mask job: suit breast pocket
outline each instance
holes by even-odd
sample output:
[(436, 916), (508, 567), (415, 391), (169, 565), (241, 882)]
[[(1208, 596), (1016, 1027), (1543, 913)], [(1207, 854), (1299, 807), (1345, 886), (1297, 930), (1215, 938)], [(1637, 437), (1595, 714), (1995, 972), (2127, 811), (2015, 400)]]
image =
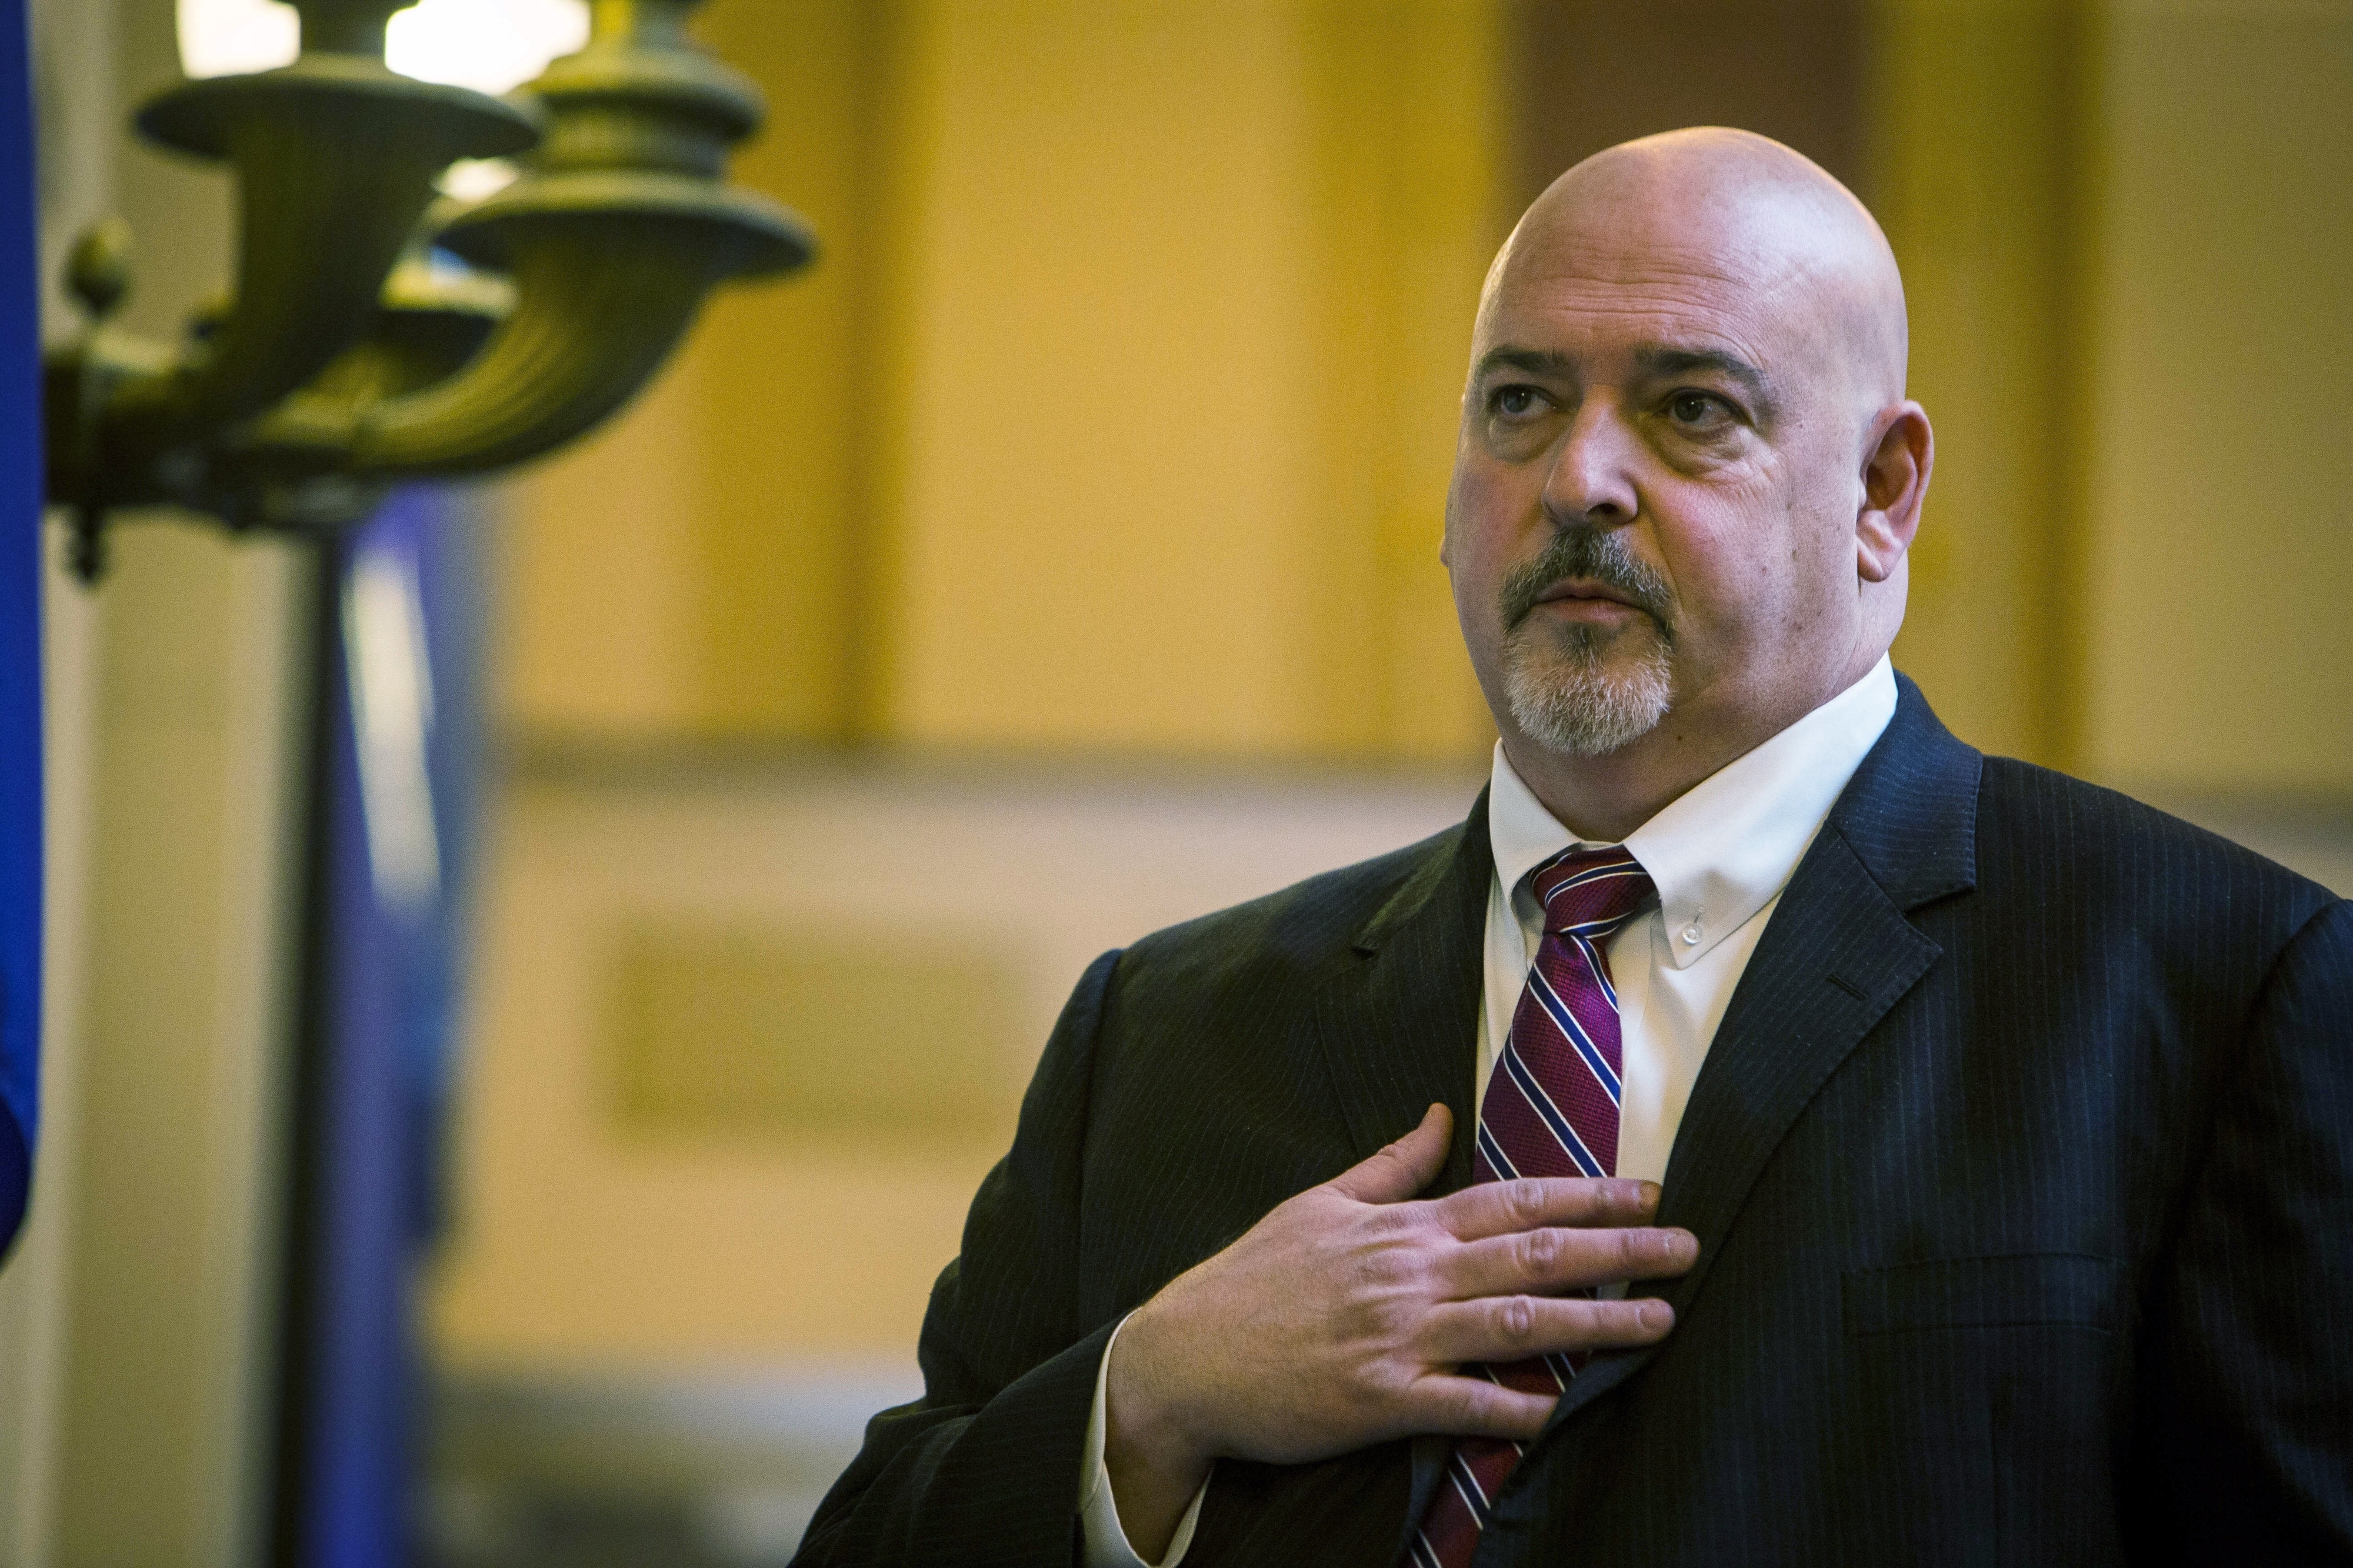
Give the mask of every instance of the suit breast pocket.
[(2084, 1501), (2112, 1495), (2128, 1431), (2128, 1317), (2123, 1264), (2100, 1256), (2052, 1252), (1937, 1259), (1846, 1271), (1841, 1280), (1841, 1310), (1855, 1437), (1868, 1464), (1891, 1481), (1890, 1496), (1911, 1495), (1954, 1561), (1975, 1565), (2094, 1563), (2117, 1560), (2122, 1549), (2112, 1513)]
[(2113, 1258), (2073, 1253), (2034, 1253), (1943, 1259), (1848, 1271), (1842, 1279), (1842, 1316), (1847, 1335), (1860, 1337), (1926, 1330), (2071, 1325), (2110, 1332), (2116, 1329), (2120, 1264)]

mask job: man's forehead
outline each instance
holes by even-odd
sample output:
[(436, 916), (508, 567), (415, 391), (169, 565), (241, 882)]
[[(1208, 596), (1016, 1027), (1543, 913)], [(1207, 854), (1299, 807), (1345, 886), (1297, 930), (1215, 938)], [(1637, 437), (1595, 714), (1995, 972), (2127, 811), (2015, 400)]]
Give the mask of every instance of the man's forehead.
[(1528, 350), (1577, 361), (1602, 355), (1657, 366), (1674, 356), (1729, 358), (1755, 366), (1781, 349), (1780, 316), (1803, 311), (1793, 285), (1802, 280), (1786, 269), (1778, 277), (1730, 258), (1688, 251), (1612, 256), (1570, 253), (1513, 256), (1497, 279), (1478, 319), (1473, 352), (1482, 359), (1497, 349)]
[(1645, 346), (1726, 354), (1759, 369), (1831, 372), (1833, 357), (1865, 360), (1842, 370), (1878, 396), (1901, 395), (1905, 336), (1900, 281), (1877, 226), (1842, 187), (1784, 147), (1736, 133), (1691, 132), (1630, 144), (1590, 159), (1556, 183), (1525, 215), (1491, 273), (1473, 331), (1473, 365), (1498, 346), (1528, 347), (1583, 359), (1593, 374), (1627, 367)]
[(1577, 221), (1587, 215), (1535, 215), (1500, 258), (1473, 328), (1473, 372), (1497, 348), (1529, 348), (1564, 356), (1558, 371), (1573, 378), (1605, 380), (1669, 368), (1669, 351), (1689, 356), (1685, 370), (1725, 368), (1710, 359), (1746, 366), (1750, 377), (1779, 384), (1846, 383), (1857, 288), (1847, 256), (1772, 215), (1736, 222), (1721, 213), (1683, 224), (1672, 211), (1645, 213), (1623, 223)]

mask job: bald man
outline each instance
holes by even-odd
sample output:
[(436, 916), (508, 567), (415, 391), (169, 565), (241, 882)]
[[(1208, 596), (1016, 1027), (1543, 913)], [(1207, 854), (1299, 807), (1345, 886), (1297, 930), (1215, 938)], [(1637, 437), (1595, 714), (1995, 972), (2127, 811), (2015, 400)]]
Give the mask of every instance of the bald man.
[(1426, 842), (1152, 937), (1091, 967), (1047, 1047), (1009, 1154), (985, 1183), (924, 1322), (925, 1398), (881, 1415), (811, 1527), (802, 1560), (828, 1563), (1275, 1564), (2353, 1563), (2353, 907), (2282, 868), (2107, 792), (1962, 745), (1887, 663), (1934, 453), (1927, 416), (1905, 395), (1906, 333), (1896, 266), (1869, 213), (1802, 156), (1753, 134), (1699, 129), (1615, 147), (1568, 172), (1530, 208), (1493, 267), (1477, 316), (1442, 547), (1467, 647), (1500, 731), (1491, 782), (1461, 826)]

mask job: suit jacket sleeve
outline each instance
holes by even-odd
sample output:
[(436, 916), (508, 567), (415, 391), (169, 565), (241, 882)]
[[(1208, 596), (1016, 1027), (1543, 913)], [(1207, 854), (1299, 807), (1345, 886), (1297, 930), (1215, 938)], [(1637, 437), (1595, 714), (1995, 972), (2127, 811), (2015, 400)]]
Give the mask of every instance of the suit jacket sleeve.
[(2353, 1563), (2353, 901), (2324, 906), (2286, 945), (2266, 981), (2225, 1076), (2212, 1145), (2189, 1192), (2172, 1268), (2162, 1275), (2150, 1305), (2158, 1361), (2154, 1408), (2145, 1409), (2142, 1440), (2156, 1447), (2157, 1479), (2144, 1554), (2164, 1560)]
[(1073, 1563), (1078, 1549), (1076, 1503), (1097, 1369), (1115, 1321), (1090, 1325), (1078, 1321), (1078, 1243), (1082, 1162), (1096, 1039), (1117, 955), (1111, 952), (1091, 965), (1061, 1015), (1024, 1100), (1013, 1148), (984, 1181), (969, 1214), (959, 1255), (935, 1283), (920, 1338), (919, 1359), (926, 1384), (923, 1398), (874, 1416), (860, 1454), (818, 1507), (796, 1563), (810, 1564), (923, 1564), (930, 1568)]

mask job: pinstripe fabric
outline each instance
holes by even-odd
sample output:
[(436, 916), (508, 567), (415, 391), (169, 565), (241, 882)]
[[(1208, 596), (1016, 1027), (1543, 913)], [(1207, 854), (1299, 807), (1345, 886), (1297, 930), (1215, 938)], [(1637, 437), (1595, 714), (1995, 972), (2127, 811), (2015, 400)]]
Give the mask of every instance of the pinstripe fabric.
[[(1655, 1351), (1597, 1354), (1495, 1502), (1475, 1562), (1504, 1564), (2353, 1563), (2353, 906), (2231, 845), (2104, 791), (1959, 745), (1905, 682), (1897, 714), (1788, 888), (1719, 1031), (1680, 1129), (1661, 1217), (1699, 1234), (1702, 1264), (1666, 1290), (1679, 1324)], [(1353, 1164), (1445, 1100), (1467, 1131), (1486, 865), (1483, 807), (1462, 830), (1152, 938), (1089, 969), (1046, 1050), (1011, 1152), (985, 1184), (923, 1329), (924, 1401), (879, 1415), (803, 1548), (809, 1563), (1069, 1563), (1072, 1500), (1100, 1346), (1116, 1317), (1293, 1193)], [(1443, 1462), (1445, 1442), (1392, 1443), (1314, 1466), (1220, 1463), (1187, 1566), (1394, 1563)], [(1438, 1186), (1468, 1180), (1467, 1135)]]

